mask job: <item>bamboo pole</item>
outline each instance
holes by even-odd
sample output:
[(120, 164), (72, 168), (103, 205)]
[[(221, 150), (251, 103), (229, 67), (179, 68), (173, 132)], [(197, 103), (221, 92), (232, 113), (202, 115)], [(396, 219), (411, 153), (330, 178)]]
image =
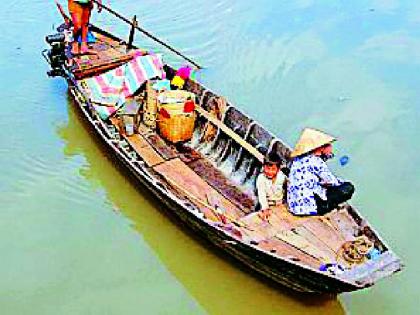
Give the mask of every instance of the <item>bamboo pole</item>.
[(183, 58), (188, 61), (194, 65), (199, 69), (203, 68), (197, 63), (180, 52), (172, 47), (168, 44), (162, 41), (155, 36), (153, 35), (149, 32), (135, 24), (134, 24), (128, 19), (120, 14), (109, 7), (102, 4), (97, 0), (91, 0), (95, 3), (102, 8), (115, 16), (126, 23), (130, 25), (147, 36), (165, 47), (176, 54), (177, 55)]

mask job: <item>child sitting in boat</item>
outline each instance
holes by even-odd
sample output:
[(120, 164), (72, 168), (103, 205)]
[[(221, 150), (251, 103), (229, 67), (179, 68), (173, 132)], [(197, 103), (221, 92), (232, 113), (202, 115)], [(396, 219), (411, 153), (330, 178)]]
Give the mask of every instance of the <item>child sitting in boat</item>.
[(291, 156), (293, 160), (288, 178), (287, 195), (287, 200), (289, 211), (295, 215), (303, 216), (314, 215), (323, 215), (333, 210), (341, 203), (350, 199), (354, 192), (354, 186), (349, 182), (345, 182), (335, 176), (328, 168), (325, 161), (333, 157), (332, 150), (332, 144), (336, 139), (333, 137), (315, 129), (306, 128), (303, 132)]
[(271, 154), (264, 158), (263, 167), (263, 171), (257, 178), (256, 185), (259, 204), (261, 208), (259, 213), (259, 217), (264, 220), (268, 220), (268, 219), (271, 214), (270, 206), (271, 207), (282, 203), (283, 199), (283, 185), (285, 177), (281, 171), (281, 160), (277, 154)]

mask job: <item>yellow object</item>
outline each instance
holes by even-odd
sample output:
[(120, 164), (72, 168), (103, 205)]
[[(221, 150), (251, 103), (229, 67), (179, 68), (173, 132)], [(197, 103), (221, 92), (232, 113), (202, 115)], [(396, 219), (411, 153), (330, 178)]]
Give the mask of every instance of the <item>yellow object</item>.
[(324, 145), (334, 142), (337, 139), (325, 133), (315, 129), (309, 128), (305, 128), (300, 137), (291, 155), (292, 158), (305, 154)]
[(182, 89), (185, 83), (185, 79), (184, 81), (181, 77), (177, 76), (176, 76), (172, 79), (171, 83), (173, 86), (177, 86), (178, 88)]

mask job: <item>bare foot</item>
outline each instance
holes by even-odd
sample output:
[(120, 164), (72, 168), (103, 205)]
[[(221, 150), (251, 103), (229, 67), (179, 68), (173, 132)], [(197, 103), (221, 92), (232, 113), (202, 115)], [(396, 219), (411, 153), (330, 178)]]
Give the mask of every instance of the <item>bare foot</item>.
[(73, 42), (72, 45), (71, 52), (73, 55), (77, 55), (80, 54), (80, 48), (78, 43), (77, 42)]
[(81, 47), (81, 54), (90, 55), (97, 55), (99, 54), (95, 51), (90, 49), (89, 48), (86, 43), (83, 43)]

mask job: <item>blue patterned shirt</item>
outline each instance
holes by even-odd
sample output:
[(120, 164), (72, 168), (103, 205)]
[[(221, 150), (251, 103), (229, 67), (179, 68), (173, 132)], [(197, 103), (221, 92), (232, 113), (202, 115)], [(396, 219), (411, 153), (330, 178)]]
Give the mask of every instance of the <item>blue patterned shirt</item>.
[(328, 168), (326, 164), (320, 157), (311, 154), (308, 155), (297, 157), (293, 160), (288, 178), (287, 193), (287, 200), (290, 212), (297, 215), (313, 215), (317, 214), (317, 207), (314, 196), (316, 194), (325, 201), (326, 199), (326, 188), (321, 185), (324, 184), (329, 184), (336, 186), (342, 183)]

